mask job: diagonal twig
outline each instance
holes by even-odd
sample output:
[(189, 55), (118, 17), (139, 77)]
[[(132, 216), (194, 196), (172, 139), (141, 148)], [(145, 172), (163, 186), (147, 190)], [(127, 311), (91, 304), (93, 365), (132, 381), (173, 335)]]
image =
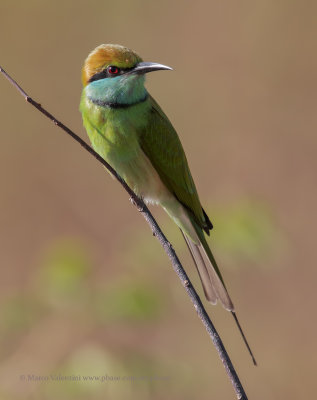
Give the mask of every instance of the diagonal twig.
[(137, 196), (126, 183), (107, 162), (82, 139), (45, 109), (40, 104), (33, 100), (5, 70), (0, 65), (0, 71), (19, 92), (23, 96), (25, 100), (31, 104), (48, 118), (56, 125), (62, 129), (76, 141), (98, 161), (118, 180), (129, 195), (133, 203), (141, 213), (149, 225), (153, 233), (161, 244), (170, 260), (174, 269), (191, 300), (200, 319), (207, 331), (215, 347), (222, 362), (236, 394), (237, 399), (247, 400), (246, 394), (236, 372), (225, 348), (199, 297), (177, 256), (171, 244), (167, 239), (142, 199)]

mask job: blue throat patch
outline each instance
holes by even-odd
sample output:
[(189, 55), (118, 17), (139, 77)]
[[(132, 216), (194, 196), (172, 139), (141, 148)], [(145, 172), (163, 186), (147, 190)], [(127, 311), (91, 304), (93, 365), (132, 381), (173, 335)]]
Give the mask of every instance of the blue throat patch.
[(126, 108), (145, 101), (148, 97), (148, 93), (144, 86), (145, 79), (143, 75), (130, 74), (132, 75), (123, 75), (112, 78), (107, 78), (94, 81), (87, 85), (85, 89), (84, 88), (87, 98), (93, 103), (100, 106), (112, 108)]

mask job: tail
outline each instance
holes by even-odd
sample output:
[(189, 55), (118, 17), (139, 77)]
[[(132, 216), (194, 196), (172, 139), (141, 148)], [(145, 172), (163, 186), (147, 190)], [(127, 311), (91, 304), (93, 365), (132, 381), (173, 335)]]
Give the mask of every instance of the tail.
[(219, 299), (226, 310), (234, 312), (234, 306), (232, 302), (226, 289), (216, 263), (214, 259), (210, 250), (211, 259), (208, 255), (204, 248), (202, 243), (199, 245), (195, 244), (183, 231), (181, 231), (188, 247), (200, 277), (204, 292), (207, 300), (213, 304), (216, 304)]
[(257, 364), (255, 358), (249, 345), (236, 315), (233, 303), (228, 293), (217, 264), (209, 247), (205, 238), (204, 234), (200, 228), (196, 225), (195, 221), (191, 221), (199, 238), (200, 242), (199, 244), (194, 243), (188, 235), (181, 230), (196, 267), (201, 280), (206, 299), (213, 304), (216, 304), (218, 300), (221, 302), (225, 309), (231, 312), (244, 342), (255, 366)]

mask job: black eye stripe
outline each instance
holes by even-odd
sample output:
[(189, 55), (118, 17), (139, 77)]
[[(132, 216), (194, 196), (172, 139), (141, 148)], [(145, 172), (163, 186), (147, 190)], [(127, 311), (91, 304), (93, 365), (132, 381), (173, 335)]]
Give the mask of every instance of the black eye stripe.
[[(91, 83), (91, 82), (107, 78), (111, 78), (122, 75), (126, 73), (131, 71), (134, 68), (121, 68), (114, 66), (108, 66), (108, 67), (101, 71), (95, 74), (90, 78), (88, 82)], [(109, 67), (113, 67), (118, 68), (118, 73), (112, 73), (114, 74), (109, 73), (108, 69)]]
[(90, 83), (97, 80), (104, 79), (108, 77), (107, 75), (107, 71), (105, 70), (104, 70), (100, 72), (95, 74), (90, 78), (88, 82)]

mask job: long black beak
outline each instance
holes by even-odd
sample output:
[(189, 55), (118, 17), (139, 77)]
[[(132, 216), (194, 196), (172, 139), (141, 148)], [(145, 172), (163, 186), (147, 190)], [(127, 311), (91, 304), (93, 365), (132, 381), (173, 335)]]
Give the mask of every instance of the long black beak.
[(148, 62), (140, 62), (132, 69), (130, 73), (144, 74), (150, 72), (160, 70), (172, 70), (172, 68), (168, 66), (163, 65), (158, 63)]

